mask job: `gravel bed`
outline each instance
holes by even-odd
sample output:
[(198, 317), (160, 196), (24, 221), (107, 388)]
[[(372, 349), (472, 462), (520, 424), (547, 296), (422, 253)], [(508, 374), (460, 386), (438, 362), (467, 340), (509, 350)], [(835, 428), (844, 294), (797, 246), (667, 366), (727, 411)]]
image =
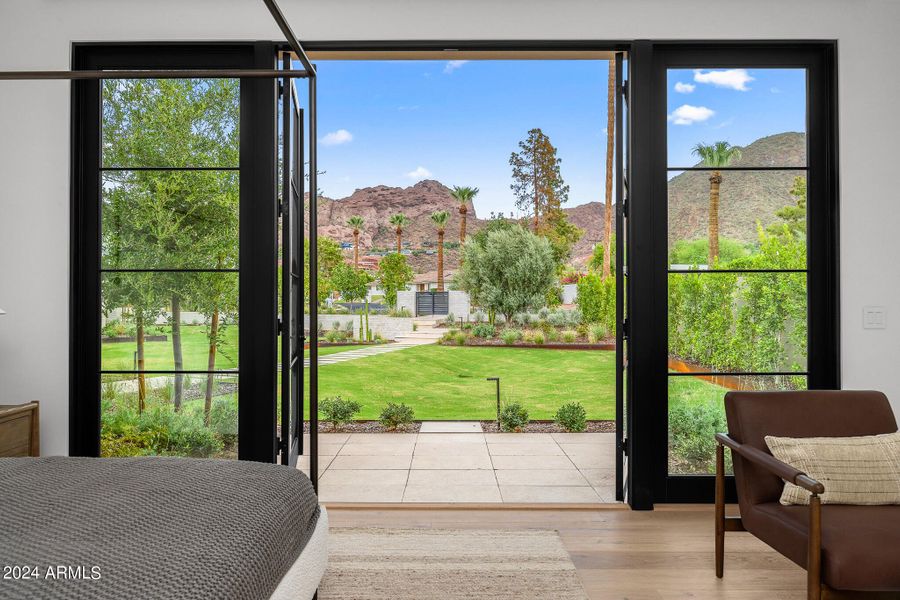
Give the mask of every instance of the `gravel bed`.
[[(524, 428), (522, 432), (527, 433), (564, 433), (567, 431), (557, 423), (550, 421), (532, 421)], [(586, 426), (585, 433), (613, 433), (617, 430), (615, 421), (587, 421)], [(483, 432), (498, 432), (497, 421), (482, 421), (481, 424)]]
[[(404, 427), (402, 426), (395, 430), (391, 430), (382, 425), (379, 421), (355, 421), (339, 426), (336, 431), (332, 426), (332, 424), (320, 421), (318, 428), (318, 433), (383, 433), (387, 434), (398, 433), (416, 433), (420, 430), (421, 422), (415, 422)], [(304, 433), (310, 433), (310, 425), (308, 421), (304, 421)]]
[[(330, 423), (320, 422), (318, 430), (321, 433), (331, 433), (335, 432), (350, 433), (417, 433), (421, 426), (421, 422), (415, 422), (405, 427), (394, 430), (387, 429), (378, 421), (355, 421), (341, 426), (335, 431)], [(547, 421), (533, 421), (528, 424), (523, 431), (527, 433), (565, 433), (564, 429), (555, 422)], [(614, 421), (588, 421), (585, 433), (614, 433), (616, 429)], [(482, 432), (498, 432), (496, 421), (481, 421)], [(304, 432), (309, 433), (310, 429), (308, 420), (304, 424)]]

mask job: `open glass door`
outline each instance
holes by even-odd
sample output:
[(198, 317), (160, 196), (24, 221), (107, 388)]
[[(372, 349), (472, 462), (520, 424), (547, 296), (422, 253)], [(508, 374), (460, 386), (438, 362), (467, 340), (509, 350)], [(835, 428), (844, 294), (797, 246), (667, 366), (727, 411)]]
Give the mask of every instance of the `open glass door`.
[(624, 112), (627, 108), (627, 98), (626, 85), (623, 75), (624, 67), (624, 53), (617, 52), (613, 63), (615, 70), (615, 98), (614, 102), (615, 122), (615, 190), (616, 216), (615, 254), (616, 298), (616, 457), (616, 501), (625, 501), (627, 494), (627, 443), (626, 430), (628, 390), (626, 388), (628, 361), (628, 313), (626, 303), (627, 273), (626, 261), (627, 255), (627, 210), (628, 184), (625, 146), (627, 138), (624, 128)]
[[(279, 207), (281, 222), (281, 314), (280, 318), (281, 352), (281, 388), (279, 453), (282, 464), (296, 466), (299, 454), (303, 452), (302, 417), (303, 371), (303, 276), (303, 243), (304, 233), (301, 220), (303, 213), (303, 178), (302, 134), (303, 112), (300, 108), (294, 80), (285, 78), (281, 86), (281, 201)], [(291, 69), (290, 59), (288, 55), (284, 59), (284, 69)]]

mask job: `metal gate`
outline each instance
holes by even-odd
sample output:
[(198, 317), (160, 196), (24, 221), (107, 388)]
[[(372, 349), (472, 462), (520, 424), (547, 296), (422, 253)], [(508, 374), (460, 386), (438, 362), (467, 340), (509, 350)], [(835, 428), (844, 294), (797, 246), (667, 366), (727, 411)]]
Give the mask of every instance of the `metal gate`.
[(439, 292), (429, 291), (427, 292), (416, 292), (416, 316), (443, 315), (447, 315), (449, 311), (449, 291)]

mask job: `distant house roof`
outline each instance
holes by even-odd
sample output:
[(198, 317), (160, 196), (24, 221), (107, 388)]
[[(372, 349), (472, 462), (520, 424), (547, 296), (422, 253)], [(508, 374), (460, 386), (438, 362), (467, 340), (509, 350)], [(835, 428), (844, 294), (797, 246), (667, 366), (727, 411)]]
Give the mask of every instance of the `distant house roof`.
[[(436, 269), (431, 271), (424, 272), (415, 275), (413, 282), (416, 284), (437, 283), (437, 273)], [(449, 281), (456, 272), (452, 270), (444, 270), (444, 278), (445, 282)]]

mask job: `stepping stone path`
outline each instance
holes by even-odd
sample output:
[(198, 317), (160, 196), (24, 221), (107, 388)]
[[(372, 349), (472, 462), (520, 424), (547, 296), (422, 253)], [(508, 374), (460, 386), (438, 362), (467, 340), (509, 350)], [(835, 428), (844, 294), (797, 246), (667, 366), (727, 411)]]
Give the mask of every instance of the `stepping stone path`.
[[(366, 346), (356, 350), (351, 350), (320, 357), (318, 362), (319, 366), (324, 366), (401, 350), (416, 346), (436, 343), (443, 335), (445, 330), (435, 327), (438, 318), (415, 320), (416, 331), (399, 336), (395, 342), (380, 345)], [(310, 358), (304, 358), (304, 367), (310, 367)]]

